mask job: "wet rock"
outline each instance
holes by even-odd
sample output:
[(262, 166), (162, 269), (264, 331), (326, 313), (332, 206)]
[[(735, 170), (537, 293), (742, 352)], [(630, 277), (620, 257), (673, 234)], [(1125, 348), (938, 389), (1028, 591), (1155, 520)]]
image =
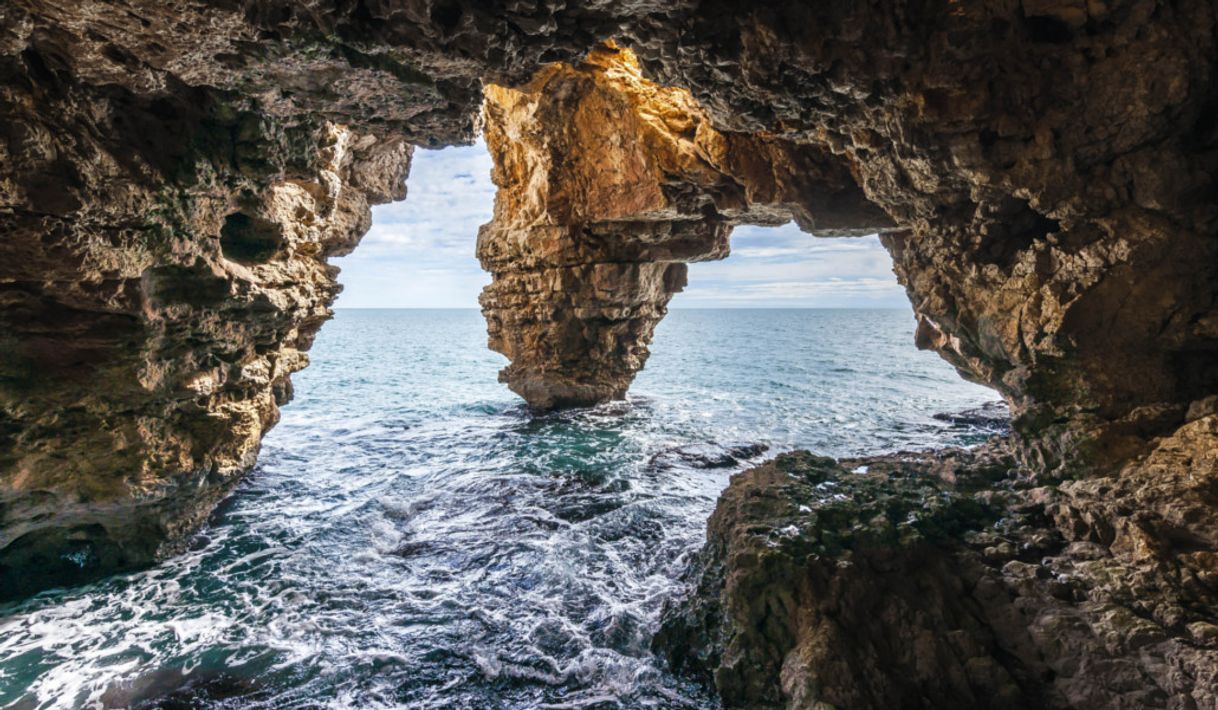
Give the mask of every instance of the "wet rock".
[(661, 470), (675, 468), (709, 469), (734, 467), (749, 459), (756, 458), (770, 448), (763, 444), (722, 445), (712, 442), (707, 443), (686, 445), (665, 450), (652, 456), (648, 463), (649, 467)]
[(114, 683), (105, 690), (100, 697), (101, 708), (131, 708), (137, 710), (173, 710), (216, 706), (235, 701), (242, 703), (255, 702), (265, 695), (265, 688), (256, 681), (213, 670), (198, 670), (187, 672), (177, 668), (166, 668), (141, 675), (131, 680)]
[[(1218, 649), (1212, 640), (1218, 594), (1212, 569), (1218, 555), (1212, 483), (1218, 479), (1218, 418), (1209, 416), (1159, 440), (1151, 454), (1110, 476), (1070, 482), (1051, 490), (1036, 487), (1014, 466), (1007, 477), (994, 478), (995, 459), (1013, 460), (1000, 440), (978, 450), (896, 455), (839, 462), (802, 453), (786, 455), (734, 477), (710, 520), (707, 544), (689, 577), (689, 595), (668, 605), (654, 646), (678, 670), (715, 686), (728, 707), (972, 707), (1206, 707), (1218, 701)], [(876, 473), (851, 473), (860, 460)]]
[(934, 419), (948, 423), (955, 427), (970, 430), (989, 435), (1007, 435), (1010, 431), (1010, 414), (1009, 407), (1003, 402), (990, 402), (976, 408), (950, 413), (939, 413), (932, 415)]

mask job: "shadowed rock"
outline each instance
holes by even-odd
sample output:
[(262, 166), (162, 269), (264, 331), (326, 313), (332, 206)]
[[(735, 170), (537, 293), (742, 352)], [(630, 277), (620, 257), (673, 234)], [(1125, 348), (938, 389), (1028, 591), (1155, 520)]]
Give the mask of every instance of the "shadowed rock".
[[(1187, 425), (1115, 476), (1037, 488), (999, 439), (977, 450), (895, 455), (839, 462), (797, 451), (734, 477), (710, 519), (707, 544), (691, 574), (691, 596), (669, 606), (654, 644), (676, 669), (717, 688), (727, 707), (977, 708), (1207, 707), (1218, 701), (1217, 527), (1212, 514), (1218, 473), (1218, 419), (1212, 416)], [(850, 473), (863, 464), (868, 473)]]
[[(1001, 482), (1012, 464), (926, 463), (943, 482), (890, 471), (887, 483), (852, 487), (846, 501), (822, 500), (816, 486), (853, 481), (828, 461), (795, 458), (737, 479), (712, 523), (712, 562), (700, 601), (721, 610), (668, 627), (667, 639), (688, 639), (685, 664), (715, 679), (729, 704), (916, 705), (938, 697), (946, 705), (1213, 706), (1216, 583), (1213, 403), (1218, 392), (1218, 130), (1214, 4), (1208, 0), (1075, 2), (731, 2), (727, 0), (646, 0), (631, 3), (405, 2), (214, 3), (14, 0), (0, 6), (0, 596), (11, 596), (147, 564), (177, 550), (250, 466), (339, 288), (327, 258), (352, 250), (369, 224), (368, 204), (403, 198), (411, 147), (470, 143), (484, 120), (500, 189), (494, 220), (478, 235), (477, 254), (494, 279), (482, 298), (491, 345), (512, 360), (503, 378), (539, 408), (620, 398), (646, 360), (652, 333), (692, 261), (725, 257), (733, 224), (795, 222), (814, 235), (880, 231), (918, 319), (917, 346), (937, 350), (966, 377), (998, 389), (1011, 405), (1014, 457), (1036, 484)], [(800, 504), (817, 513), (815, 542), (797, 521)]]

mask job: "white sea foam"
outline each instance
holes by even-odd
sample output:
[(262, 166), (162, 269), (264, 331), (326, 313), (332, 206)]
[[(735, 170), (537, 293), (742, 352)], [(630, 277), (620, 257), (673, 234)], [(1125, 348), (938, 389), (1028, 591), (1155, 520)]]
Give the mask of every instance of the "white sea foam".
[(684, 587), (678, 582), (705, 539), (705, 521), (730, 476), (745, 467), (652, 466), (656, 453), (721, 441), (770, 444), (770, 454), (801, 447), (841, 456), (971, 441), (929, 414), (972, 408), (988, 399), (930, 354), (916, 352), (905, 314), (674, 312), (659, 328), (647, 369), (640, 374), (629, 401), (535, 418), (495, 381), (502, 359), (484, 349), (484, 323), (474, 312), (343, 312), (321, 332), (309, 369), (296, 376), (297, 399), (265, 441), (260, 467), (224, 507), (191, 551), (150, 570), (48, 595), (0, 612), (0, 706), (19, 700), (38, 709), (98, 706), (107, 693), (137, 702), (191, 687), (196, 697), (242, 696), (241, 707), (592, 707), (714, 707), (706, 693), (667, 673), (648, 648), (665, 602)]

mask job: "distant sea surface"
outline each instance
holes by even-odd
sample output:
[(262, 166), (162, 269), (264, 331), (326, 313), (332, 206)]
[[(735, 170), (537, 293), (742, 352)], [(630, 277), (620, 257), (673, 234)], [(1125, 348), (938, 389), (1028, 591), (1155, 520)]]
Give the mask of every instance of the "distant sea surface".
[(486, 349), (485, 324), (477, 310), (346, 310), (322, 328), (308, 369), (294, 376), (296, 396), (264, 443), (260, 462), (184, 554), (153, 568), (0, 608), (0, 707), (511, 708), (711, 707), (714, 700), (666, 672), (648, 649), (663, 603), (681, 591), (680, 576), (704, 539), (706, 520), (730, 475), (781, 451), (800, 447), (835, 456), (979, 443), (991, 431), (942, 416), (995, 401), (993, 392), (965, 382), (935, 354), (914, 350), (912, 315), (906, 310), (673, 310), (657, 330), (649, 362), (622, 403), (535, 417), (495, 377), (505, 360)]

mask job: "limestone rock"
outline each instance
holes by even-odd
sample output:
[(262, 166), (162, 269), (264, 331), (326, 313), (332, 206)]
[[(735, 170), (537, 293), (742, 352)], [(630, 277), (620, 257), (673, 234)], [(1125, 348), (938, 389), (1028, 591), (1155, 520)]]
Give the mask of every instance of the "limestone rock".
[[(2, 385), (4, 412), (0, 452), (0, 596), (11, 596), (49, 585), (143, 565), (176, 550), (255, 460), (262, 435), (278, 420), (277, 406), (291, 398), (290, 374), (308, 364), (305, 352), (340, 288), (324, 258), (350, 249), (369, 225), (369, 203), (401, 195), (412, 149), (402, 141), (384, 141), (327, 123), (301, 144), (300, 160), (312, 162), (314, 172), (257, 183), (231, 174), (232, 187), (200, 191), (124, 183), (113, 164), (86, 178), (105, 182), (98, 188), (125, 192), (121, 208), (106, 202), (79, 208), (72, 219), (29, 214), (0, 249), (27, 273), (7, 281), (0, 295), (5, 348)], [(36, 273), (39, 268), (67, 270), (72, 261), (82, 280), (59, 281)], [(220, 123), (217, 150), (233, 150)], [(205, 163), (195, 169), (204, 173), (232, 167)], [(104, 165), (114, 156), (99, 152), (91, 157)]]
[(677, 668), (716, 685), (728, 707), (889, 707), (1080, 708), (1209, 707), (1218, 701), (1218, 540), (1213, 514), (1218, 468), (1218, 416), (1190, 423), (1114, 476), (1039, 488), (997, 440), (981, 450), (898, 455), (841, 462), (796, 452), (734, 477), (710, 521), (707, 545), (691, 575), (692, 596), (669, 606), (655, 645)]
[(672, 296), (686, 285), (686, 262), (725, 258), (732, 226), (742, 223), (777, 225), (795, 219), (808, 231), (824, 235), (864, 233), (892, 228), (892, 220), (864, 197), (847, 164), (822, 147), (716, 130), (686, 90), (658, 86), (644, 78), (634, 54), (611, 43), (593, 50), (579, 65), (551, 64), (520, 88), (486, 87), (486, 140), (495, 164), (496, 202), (494, 218), (478, 234), (478, 257), (494, 279), (481, 296), (492, 347), (512, 360), (500, 378), (536, 408), (583, 405), (621, 397), (648, 357), (648, 343)]
[[(1072, 477), (1108, 481), (1061, 488), (1054, 521), (1110, 552), (1115, 576), (1146, 577), (1121, 554), (1147, 555), (1152, 542), (1200, 556), (1179, 562), (1183, 587), (1206, 578), (1204, 516), (1214, 501), (1182, 475), (1211, 442), (1183, 425), (1206, 421), (1218, 391), (1218, 147), (1215, 7), (1210, 0), (1069, 2), (739, 2), (720, 0), (549, 3), (452, 0), (361, 1), (15, 0), (0, 5), (0, 586), (6, 596), (142, 564), (174, 551), (249, 466), (338, 287), (326, 257), (352, 249), (368, 224), (367, 204), (401, 197), (411, 146), (469, 143), (485, 121), (501, 195), (476, 250), (495, 280), (482, 297), (492, 346), (508, 355), (507, 383), (539, 407), (620, 397), (646, 359), (652, 331), (685, 278), (685, 262), (725, 256), (732, 225), (793, 220), (815, 234), (880, 231), (919, 319), (917, 345), (937, 350), (965, 376), (998, 389), (1011, 405), (1018, 458), (1045, 485)], [(1161, 619), (1196, 645), (1212, 638), (1210, 622), (1163, 602)], [(1108, 509), (1101, 487), (1115, 480), (1126, 507)], [(1147, 647), (1178, 666), (1188, 654), (1171, 645)], [(1166, 504), (1178, 491), (1190, 513), (1171, 518)], [(1126, 474), (1154, 450), (1163, 466)], [(1057, 610), (1048, 591), (1026, 603)]]

